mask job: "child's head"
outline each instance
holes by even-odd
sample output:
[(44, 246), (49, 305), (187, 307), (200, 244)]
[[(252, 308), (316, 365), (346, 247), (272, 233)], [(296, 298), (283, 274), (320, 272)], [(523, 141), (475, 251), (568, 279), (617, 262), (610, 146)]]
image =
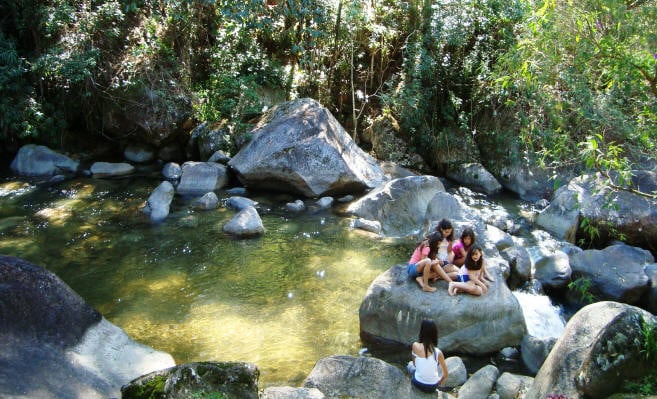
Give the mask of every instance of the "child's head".
[(473, 229), (468, 227), (464, 229), (460, 237), (460, 239), (464, 246), (465, 247), (467, 248), (475, 244), (476, 240), (475, 234), (473, 230)]
[(464, 264), (468, 270), (480, 270), (482, 266), (483, 262), (483, 251), (481, 247), (477, 244), (473, 244), (467, 252), (466, 257)]
[(419, 334), (418, 341), (425, 345), (425, 350), (429, 349), (430, 350), (437, 346), (438, 337), (438, 333), (437, 326), (433, 320), (422, 320)]
[(436, 231), (442, 234), (442, 237), (447, 239), (450, 241), (454, 240), (453, 239), (453, 227), (452, 223), (448, 220), (446, 219), (442, 219), (438, 224), (436, 228)]
[(442, 240), (442, 235), (438, 232), (434, 232), (429, 236), (428, 241), (428, 245), (430, 249), (428, 256), (431, 259), (435, 259), (436, 256), (439, 248), (439, 245)]

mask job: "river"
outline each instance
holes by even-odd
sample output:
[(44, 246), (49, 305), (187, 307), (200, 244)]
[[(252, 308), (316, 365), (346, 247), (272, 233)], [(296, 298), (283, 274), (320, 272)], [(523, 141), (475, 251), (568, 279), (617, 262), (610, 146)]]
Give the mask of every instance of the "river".
[[(356, 355), (363, 350), (359, 335), (358, 308), (371, 282), (381, 273), (393, 265), (406, 262), (413, 248), (413, 241), (381, 239), (351, 228), (349, 220), (333, 210), (312, 209), (296, 214), (285, 211), (284, 204), (297, 198), (285, 195), (249, 196), (259, 202), (258, 209), (267, 233), (260, 238), (237, 240), (221, 232), (223, 225), (235, 212), (225, 208), (209, 211), (194, 210), (189, 201), (176, 196), (169, 216), (164, 223), (154, 226), (140, 210), (141, 205), (159, 183), (157, 179), (142, 177), (108, 180), (82, 178), (50, 185), (40, 185), (10, 176), (0, 183), (0, 253), (19, 257), (45, 267), (56, 274), (110, 321), (123, 329), (135, 340), (172, 355), (178, 363), (197, 361), (245, 361), (257, 364), (261, 372), (260, 385), (299, 385), (319, 358), (334, 354)], [(519, 298), (526, 315), (538, 314), (536, 329), (558, 331), (564, 326), (544, 325), (547, 311), (558, 325), (559, 310), (551, 305), (549, 298), (522, 293)], [(523, 206), (520, 201), (507, 199), (506, 207)]]

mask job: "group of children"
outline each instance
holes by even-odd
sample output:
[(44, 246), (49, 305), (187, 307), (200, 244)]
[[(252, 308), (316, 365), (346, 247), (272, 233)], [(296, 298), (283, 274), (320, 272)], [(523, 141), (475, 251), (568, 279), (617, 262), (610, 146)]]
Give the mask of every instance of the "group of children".
[[(429, 285), (430, 281), (441, 279), (449, 282), (448, 293), (453, 296), (460, 292), (478, 296), (487, 293), (489, 282), (495, 281), (486, 269), (482, 248), (475, 243), (476, 239), (474, 231), (470, 228), (465, 228), (458, 240), (454, 241), (454, 230), (450, 220), (444, 219), (439, 222), (434, 232), (417, 245), (407, 266), (408, 275), (417, 281), (423, 291), (433, 292), (437, 289)], [(412, 358), (407, 367), (413, 385), (424, 392), (432, 393), (447, 380), (448, 372), (444, 356), (438, 347), (438, 331), (436, 323), (431, 320), (422, 320), (418, 340), (411, 345)]]
[(433, 292), (437, 289), (429, 285), (430, 281), (441, 279), (449, 282), (448, 293), (453, 296), (460, 292), (464, 292), (479, 296), (487, 292), (489, 281), (495, 281), (486, 269), (482, 248), (475, 243), (475, 232), (470, 228), (464, 229), (459, 240), (454, 241), (454, 231), (451, 221), (442, 218), (433, 233), (419, 243), (415, 249), (408, 263), (407, 270), (409, 277), (415, 279), (423, 291)]

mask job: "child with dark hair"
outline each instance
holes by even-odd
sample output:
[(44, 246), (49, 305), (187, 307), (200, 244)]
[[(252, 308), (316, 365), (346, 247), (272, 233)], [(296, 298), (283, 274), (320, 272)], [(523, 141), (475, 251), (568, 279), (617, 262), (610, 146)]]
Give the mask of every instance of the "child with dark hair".
[[(411, 377), (412, 384), (425, 393), (435, 393), (436, 389), (445, 382), (448, 376), (448, 371), (443, 353), (437, 348), (438, 336), (438, 331), (435, 322), (428, 320), (423, 320), (421, 323), (418, 341), (413, 343), (411, 347), (412, 360), (407, 364), (407, 369)], [(440, 364), (441, 374), (437, 369)]]
[[(470, 247), (476, 243), (476, 236), (474, 230), (468, 227), (463, 230), (463, 231), (459, 239), (454, 243), (452, 247), (454, 254), (453, 264), (458, 267), (460, 267), (464, 264), (467, 252), (469, 251)], [(484, 263), (482, 267), (482, 277), (490, 281), (495, 281), (486, 268)]]
[(446, 272), (455, 274), (458, 272), (458, 268), (453, 264), (454, 256), (453, 248), (454, 238), (454, 231), (452, 223), (447, 219), (442, 219), (438, 224), (435, 229), (441, 236), (441, 240), (439, 244), (437, 256), (440, 265), (444, 270)]
[(484, 265), (483, 251), (481, 247), (476, 244), (473, 244), (467, 253), (464, 264), (460, 269), (457, 277), (457, 281), (449, 283), (448, 293), (453, 296), (460, 292), (465, 292), (475, 296), (479, 296), (486, 293), (488, 288), (486, 284), (482, 280), (482, 269)]
[[(434, 280), (441, 278), (447, 281), (452, 281), (452, 278), (444, 271), (436, 257), (441, 236), (437, 232), (433, 234), (418, 244), (411, 257), (408, 263), (407, 270), (409, 277), (415, 279), (422, 289), (427, 292), (434, 292), (437, 288), (429, 286), (429, 279)], [(453, 277), (457, 274), (453, 272)]]

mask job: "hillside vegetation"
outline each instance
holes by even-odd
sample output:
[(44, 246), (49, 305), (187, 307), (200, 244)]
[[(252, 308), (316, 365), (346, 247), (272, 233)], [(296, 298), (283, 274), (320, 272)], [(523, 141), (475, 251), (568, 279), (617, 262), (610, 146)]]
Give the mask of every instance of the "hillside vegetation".
[(527, 1), (499, 0), (390, 1), (386, 0), (208, 0), (202, 1), (106, 0), (22, 0), (0, 2), (0, 142), (13, 151), (26, 142), (42, 143), (63, 150), (74, 150), (81, 143), (123, 145), (134, 141), (158, 145), (183, 140), (197, 123), (204, 121), (224, 125), (236, 136), (245, 132), (266, 106), (286, 98), (313, 97), (329, 108), (355, 138), (378, 117), (391, 118), (399, 127), (399, 137), (437, 173), (449, 162), (479, 160), (494, 171), (500, 162), (528, 161), (548, 167), (588, 167), (611, 173), (617, 186), (631, 189), (629, 171), (638, 163), (654, 158), (657, 125), (657, 1), (640, 0)]

